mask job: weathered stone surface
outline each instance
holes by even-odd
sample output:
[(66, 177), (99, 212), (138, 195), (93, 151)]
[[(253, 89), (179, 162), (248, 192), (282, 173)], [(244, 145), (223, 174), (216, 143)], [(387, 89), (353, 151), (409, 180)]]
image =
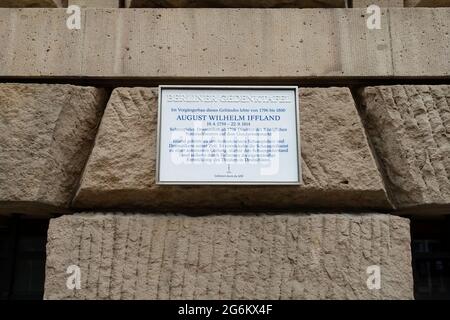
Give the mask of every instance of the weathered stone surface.
[(30, 213), (49, 210), (53, 207), (66, 207), (72, 199), (83, 168), (92, 146), (98, 123), (106, 101), (106, 93), (102, 90), (90, 87), (80, 87), (67, 85), (23, 84), (0, 84), (0, 213)]
[(79, 208), (143, 207), (157, 209), (188, 208), (197, 210), (202, 208), (241, 209), (249, 208), (265, 210), (269, 208), (316, 207), (390, 208), (381, 179), (367, 142), (365, 134), (350, 92), (348, 88), (300, 89), (300, 104), (303, 186), (221, 186), (169, 186), (155, 185), (156, 140), (157, 130), (157, 89), (149, 88), (119, 88), (114, 90), (108, 104), (97, 135), (95, 145), (83, 175), (74, 203)]
[(67, 15), (64, 9), (0, 9), (0, 44), (0, 74), (6, 76), (91, 76), (107, 78), (149, 78), (193, 77), (215, 78), (219, 77), (246, 78), (339, 77), (448, 76), (450, 72), (450, 60), (440, 58), (447, 55), (450, 45), (450, 38), (444, 34), (450, 31), (450, 9), (417, 9), (394, 8), (382, 9), (382, 29), (375, 32), (367, 29), (366, 16), (359, 10), (347, 9), (196, 9), (139, 9), (131, 10), (109, 9), (83, 9), (81, 18), (85, 23), (81, 30), (69, 30), (65, 23)]
[(39, 77), (60, 75), (68, 77), (80, 74), (81, 70), (80, 66), (84, 50), (82, 42), (83, 36), (79, 30), (68, 30), (66, 23), (68, 16), (65, 9), (5, 9), (0, 9), (0, 44), (0, 75), (5, 76), (21, 73), (25, 77)]
[(419, 85), (415, 86), (407, 85), (405, 86), (386, 86), (366, 88), (363, 93), (365, 118), (370, 136), (385, 171), (394, 202), (401, 208), (416, 206), (423, 207), (428, 213), (440, 207), (450, 208), (450, 85), (435, 86)]
[(77, 5), (83, 8), (120, 8), (120, 0), (69, 0), (68, 3), (69, 7), (71, 5)]
[(356, 8), (362, 8), (367, 7), (371, 5), (377, 5), (381, 7), (403, 7), (404, 5), (404, 0), (353, 0), (353, 7)]
[(48, 7), (48, 8), (57, 7), (62, 7), (66, 5), (67, 4), (67, 0), (0, 0), (0, 7), (20, 8), (25, 7), (39, 7), (43, 8)]
[(449, 7), (450, 5), (450, 0), (404, 0), (405, 2), (405, 6), (408, 7)]
[(374, 4), (385, 7), (450, 7), (450, 0), (353, 0), (353, 7), (357, 8), (358, 7), (365, 7)]
[(185, 8), (187, 7), (200, 8), (215, 7), (232, 8), (285, 8), (283, 7), (293, 8), (341, 7), (345, 7), (345, 0), (126, 0), (126, 6), (134, 8), (139, 7)]
[[(377, 214), (358, 215), (342, 214), (283, 215), (276, 216), (247, 214), (242, 216), (231, 215), (194, 217), (169, 215), (113, 214), (86, 213), (63, 217), (51, 220), (48, 234), (45, 293), (45, 299), (292, 299), (413, 299), (409, 221), (403, 218)], [(66, 270), (69, 265), (78, 265), (81, 270), (81, 290), (68, 290), (66, 286), (67, 277)], [(367, 266), (378, 265), (381, 269), (381, 290), (371, 290), (367, 288)]]
[[(391, 23), (393, 60), (392, 59), (394, 74), (404, 74), (428, 76), (436, 75), (442, 72), (442, 70), (447, 70), (447, 75), (450, 75), (450, 60), (449, 56), (450, 48), (450, 8), (427, 9), (423, 8), (417, 9), (391, 8), (389, 11), (389, 19)], [(400, 30), (407, 30), (407, 32), (400, 32)], [(436, 63), (438, 59), (441, 63)]]
[(397, 77), (448, 76), (450, 72), (450, 60), (441, 58), (448, 55), (450, 40), (444, 33), (450, 32), (450, 9), (434, 9), (390, 8), (382, 10), (382, 30), (367, 30), (366, 18), (360, 9), (189, 9), (83, 9), (81, 18), (84, 23), (82, 30), (69, 30), (65, 23), (67, 15), (64, 9), (0, 9), (0, 60), (0, 76), (46, 76), (51, 77), (86, 76), (99, 77), (104, 79), (143, 78), (165, 79), (174, 77), (215, 79), (219, 78), (264, 80), (321, 77)]

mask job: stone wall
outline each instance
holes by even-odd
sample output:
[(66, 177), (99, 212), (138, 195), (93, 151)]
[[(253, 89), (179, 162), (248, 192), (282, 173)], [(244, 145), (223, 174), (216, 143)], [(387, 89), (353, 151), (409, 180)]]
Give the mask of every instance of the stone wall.
[[(374, 214), (360, 215), (336, 214), (246, 215), (240, 216), (224, 214), (204, 217), (191, 217), (176, 215), (122, 214), (99, 213), (95, 212), (66, 216), (52, 220), (49, 230), (47, 253), (46, 299), (293, 299), (412, 299), (412, 280), (410, 248), (409, 221), (403, 218)], [(65, 269), (72, 264), (81, 267), (82, 291), (67, 290)], [(382, 290), (369, 290), (366, 285), (367, 266), (380, 265), (382, 272)]]
[(373, 4), (386, 7), (446, 7), (450, 6), (450, 0), (352, 0), (352, 2), (344, 0), (126, 0), (122, 1), (118, 0), (0, 0), (0, 7), (13, 7), (17, 8), (28, 7), (66, 7), (72, 5), (79, 5), (80, 7), (105, 8), (118, 8), (122, 7), (129, 8), (209, 8), (213, 7), (220, 8), (343, 8), (353, 6), (354, 8), (363, 7)]
[(22, 8), (24, 7), (39, 8), (49, 8), (62, 7), (67, 5), (67, 0), (0, 0), (0, 7)]
[(155, 186), (157, 107), (157, 90), (153, 88), (119, 88), (114, 90), (109, 101), (97, 135), (95, 144), (80, 183), (80, 187), (74, 200), (74, 206), (78, 208), (127, 208), (134, 207), (160, 210), (201, 209), (232, 209), (237, 210), (292, 209), (304, 207), (328, 208), (391, 209), (382, 180), (368, 145), (367, 139), (349, 89), (345, 88), (300, 88), (301, 150), (303, 181), (302, 186), (219, 186)]
[[(345, 8), (345, 1), (245, 1), (247, 8), (240, 9), (242, 1), (56, 1), (0, 2), (0, 34), (0, 216), (51, 217), (48, 235), (45, 298), (50, 299), (379, 299), (413, 299), (409, 219), (400, 216), (440, 216), (449, 213), (450, 58), (450, 3), (421, 1), (376, 2), (382, 6), (382, 30), (367, 29), (366, 1), (353, 0), (354, 9)], [(167, 84), (286, 84), (299, 86), (302, 186), (165, 186), (155, 184), (158, 85)], [(81, 10), (82, 29), (68, 30), (65, 6), (73, 4), (88, 8)], [(74, 264), (81, 267), (82, 290), (73, 291), (66, 289), (67, 267)], [(368, 290), (366, 269), (371, 265), (380, 265), (383, 281), (381, 290)], [(441, 6), (445, 8), (412, 8), (416, 6)], [(120, 4), (137, 9), (120, 9)], [(42, 8), (18, 9), (11, 6)]]

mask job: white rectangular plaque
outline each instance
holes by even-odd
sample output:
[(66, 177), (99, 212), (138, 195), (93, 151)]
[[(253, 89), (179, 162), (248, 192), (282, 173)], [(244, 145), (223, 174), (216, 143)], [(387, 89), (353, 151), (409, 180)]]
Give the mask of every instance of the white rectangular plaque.
[(301, 184), (299, 121), (298, 88), (290, 86), (276, 87), (256, 86), (159, 86), (159, 93), (157, 177), (157, 184)]

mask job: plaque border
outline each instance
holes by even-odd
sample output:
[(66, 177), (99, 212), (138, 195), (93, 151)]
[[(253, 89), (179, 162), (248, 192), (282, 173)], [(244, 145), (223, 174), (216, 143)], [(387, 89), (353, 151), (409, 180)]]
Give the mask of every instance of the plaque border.
[[(158, 92), (157, 138), (156, 167), (155, 185), (170, 185), (174, 186), (179, 185), (189, 185), (206, 186), (215, 185), (219, 186), (228, 185), (259, 186), (264, 186), (277, 185), (284, 186), (292, 185), (298, 186), (303, 184), (301, 161), (301, 147), (300, 124), (299, 86), (279, 86), (271, 85), (267, 86), (249, 85), (158, 85)], [(297, 162), (297, 170), (298, 172), (297, 181), (290, 182), (282, 181), (245, 181), (241, 182), (237, 181), (160, 181), (160, 165), (161, 145), (160, 141), (161, 137), (160, 130), (161, 132), (162, 106), (162, 100), (161, 98), (163, 89), (181, 89), (179, 90), (200, 89), (205, 90), (212, 89), (233, 90), (237, 89), (254, 90), (293, 90), (295, 93), (295, 104), (296, 110), (295, 112), (296, 120)]]

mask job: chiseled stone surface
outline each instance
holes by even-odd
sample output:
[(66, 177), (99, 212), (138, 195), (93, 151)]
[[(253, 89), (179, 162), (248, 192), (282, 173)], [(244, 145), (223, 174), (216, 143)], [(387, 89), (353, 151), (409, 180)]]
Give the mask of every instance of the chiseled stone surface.
[(295, 8), (309, 8), (332, 7), (345, 7), (345, 0), (126, 0), (126, 7), (164, 7), (172, 8), (195, 7), (200, 8), (207, 7), (242, 8), (282, 8), (286, 7)]
[[(45, 299), (272, 299), (413, 299), (409, 220), (389, 215), (367, 214), (258, 215), (253, 214), (194, 217), (175, 215), (82, 213), (51, 220), (48, 234), (45, 293)], [(78, 265), (81, 271), (81, 290), (68, 290), (66, 286), (67, 276), (66, 270), (69, 265)], [(367, 286), (367, 266), (378, 265), (381, 269), (381, 290), (369, 290)]]
[(61, 7), (65, 6), (67, 4), (67, 0), (0, 0), (0, 7), (20, 8), (25, 7), (40, 7), (44, 8)]
[(369, 147), (364, 131), (350, 92), (349, 88), (300, 88), (300, 104), (303, 186), (205, 186), (177, 186), (155, 185), (157, 118), (157, 88), (117, 88), (113, 92), (102, 120), (93, 150), (88, 161), (74, 204), (77, 208), (115, 208), (142, 207), (167, 210), (183, 208), (190, 209), (212, 208), (221, 209), (285, 209), (301, 207), (362, 208), (390, 208), (382, 181)]
[(363, 92), (364, 113), (370, 137), (374, 145), (386, 174), (393, 201), (401, 208), (416, 206), (424, 206), (430, 213), (433, 208), (445, 207), (450, 209), (450, 86), (446, 85), (429, 86), (425, 85), (390, 86), (368, 87)]
[(71, 5), (77, 5), (83, 8), (120, 8), (121, 1), (119, 0), (69, 0), (68, 3), (69, 7)]
[(444, 77), (450, 75), (450, 59), (445, 59), (450, 49), (450, 37), (446, 36), (450, 29), (450, 8), (383, 8), (381, 17), (383, 28), (375, 32), (367, 29), (367, 16), (358, 9), (235, 9), (151, 8), (125, 10), (124, 9), (82, 9), (81, 18), (85, 23), (81, 30), (69, 30), (66, 25), (67, 14), (64, 9), (0, 9), (0, 75), (13, 77), (48, 76), (87, 76), (114, 79), (145, 78), (165, 79), (174, 77), (193, 78), (204, 78), (287, 79), (307, 77)]
[(0, 84), (0, 213), (32, 213), (36, 211), (46, 211), (53, 207), (67, 207), (72, 199), (83, 168), (90, 152), (97, 128), (106, 100), (106, 95), (103, 90), (91, 87), (80, 87), (68, 85), (22, 84)]
[(359, 8), (359, 7), (363, 8), (367, 7), (371, 5), (377, 5), (381, 7), (403, 7), (404, 5), (404, 0), (353, 0), (352, 4), (354, 8)]
[[(393, 68), (393, 73), (397, 75), (404, 74), (415, 75), (420, 78), (422, 77), (442, 74), (442, 70), (446, 70), (447, 76), (450, 75), (450, 61), (449, 57), (450, 47), (450, 8), (389, 8), (389, 15), (390, 27), (392, 36), (391, 41), (393, 56), (392, 64)], [(408, 30), (404, 33), (400, 30)]]

